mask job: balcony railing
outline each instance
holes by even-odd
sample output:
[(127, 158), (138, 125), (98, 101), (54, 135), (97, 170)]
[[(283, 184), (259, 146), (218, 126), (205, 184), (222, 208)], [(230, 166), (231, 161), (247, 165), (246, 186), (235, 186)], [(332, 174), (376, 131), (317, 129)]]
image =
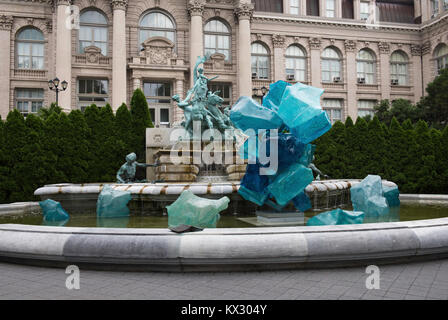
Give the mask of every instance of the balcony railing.
[(13, 73), (14, 77), (23, 78), (43, 79), (46, 79), (47, 77), (47, 72), (46, 70), (26, 69), (14, 69), (14, 71)]

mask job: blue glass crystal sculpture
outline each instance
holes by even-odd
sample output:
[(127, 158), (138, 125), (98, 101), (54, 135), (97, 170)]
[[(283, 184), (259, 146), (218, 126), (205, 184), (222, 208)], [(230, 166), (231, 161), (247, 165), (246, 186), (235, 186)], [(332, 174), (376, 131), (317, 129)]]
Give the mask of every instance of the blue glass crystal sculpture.
[(311, 202), (308, 196), (305, 192), (302, 192), (294, 198), (292, 200), (294, 205), (299, 211), (304, 212), (312, 208)]
[(384, 199), (383, 193), (381, 177), (376, 175), (369, 175), (358, 184), (350, 188), (351, 198), (352, 203), (355, 211), (362, 211), (368, 216), (375, 216), (384, 215), (389, 213), (389, 208), (385, 198)]
[(275, 111), (260, 105), (255, 101), (248, 97), (242, 96), (238, 100), (232, 108), (230, 112), (230, 119), (235, 126), (240, 129), (244, 131), (250, 129), (258, 130), (259, 129), (276, 129), (280, 127), (283, 123)]
[(230, 201), (228, 197), (223, 197), (217, 200), (214, 200), (202, 198), (195, 195), (189, 190), (184, 190), (174, 203), (166, 207), (168, 212), (168, 221), (169, 227), (175, 227), (181, 225), (193, 226), (199, 228), (215, 228), (218, 222), (220, 217), (219, 213), (227, 208)]
[(286, 169), (278, 174), (273, 181), (269, 184), (267, 188), (269, 191), (275, 198), (278, 204), (282, 206), (286, 205), (290, 201), (302, 192), (303, 192), (307, 185), (313, 181), (313, 175), (312, 170), (298, 163), (294, 163)]
[(242, 179), (240, 185), (238, 192), (243, 198), (247, 200), (255, 203), (261, 207), (267, 199), (269, 194), (267, 187), (269, 183), (269, 178), (265, 175), (260, 175), (260, 166), (257, 162), (257, 164), (248, 164), (246, 169), (246, 173)]
[(105, 185), (99, 195), (97, 202), (97, 217), (107, 218), (124, 217), (129, 216), (130, 211), (126, 204), (132, 199), (131, 192), (126, 191), (114, 190), (110, 185)]
[(388, 203), (389, 207), (393, 207), (400, 206), (399, 194), (399, 190), (397, 186), (392, 187), (384, 186), (383, 189), (383, 194), (386, 199), (387, 203)]
[(332, 225), (355, 224), (362, 224), (364, 219), (365, 214), (363, 212), (351, 211), (346, 211), (339, 208), (334, 210), (321, 213), (309, 219), (306, 226), (313, 226)]
[(331, 127), (331, 123), (326, 113), (320, 106), (320, 96), (324, 93), (322, 89), (317, 88), (298, 83), (294, 84), (296, 85), (286, 87), (281, 103), (278, 110), (278, 116), (282, 119), (293, 135), (295, 135), (302, 143), (306, 144), (311, 142), (327, 132)]
[(70, 218), (69, 214), (63, 209), (60, 203), (51, 199), (49, 199), (39, 202), (39, 206), (40, 206), (43, 212), (44, 223), (45, 222), (61, 222), (69, 220)]

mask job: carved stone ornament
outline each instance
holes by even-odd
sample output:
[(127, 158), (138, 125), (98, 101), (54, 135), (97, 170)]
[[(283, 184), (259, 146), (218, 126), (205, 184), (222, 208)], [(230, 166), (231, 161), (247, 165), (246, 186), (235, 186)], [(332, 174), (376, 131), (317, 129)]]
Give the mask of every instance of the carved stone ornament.
[(252, 17), (254, 9), (254, 4), (250, 3), (240, 3), (234, 10), (235, 15), (239, 18), (237, 19), (249, 19), (249, 21)]
[(6, 30), (10, 31), (12, 27), (13, 22), (13, 18), (12, 16), (0, 15), (0, 30)]
[(320, 49), (321, 47), (321, 39), (319, 38), (310, 38), (309, 41), (309, 45), (311, 49)]
[(356, 50), (356, 42), (352, 40), (345, 40), (345, 42), (344, 43), (346, 52), (352, 52)]
[(51, 19), (47, 19), (45, 22), (47, 32), (50, 33), (52, 33), (53, 27), (53, 21)]
[(432, 42), (429, 41), (425, 42), (422, 46), (421, 52), (422, 54), (423, 55), (427, 54), (431, 52), (431, 43)]
[(101, 49), (95, 46), (89, 46), (84, 49), (85, 56), (86, 54), (86, 59), (87, 63), (95, 64), (99, 63), (99, 58), (102, 54), (101, 53)]
[(410, 46), (411, 52), (411, 54), (414, 56), (421, 56), (422, 52), (422, 47), (419, 45), (412, 45)]
[(379, 42), (378, 45), (379, 50), (381, 54), (389, 54), (390, 52), (390, 47), (389, 43), (385, 42)]
[(278, 34), (276, 34), (272, 36), (272, 40), (274, 47), (279, 48), (283, 48), (285, 43), (285, 37)]
[(221, 53), (215, 53), (211, 55), (210, 59), (212, 63), (214, 71), (215, 70), (224, 70), (225, 64), (225, 55)]
[(170, 59), (174, 57), (173, 53), (174, 43), (167, 39), (163, 37), (151, 37), (143, 42), (143, 48), (144, 54), (149, 60), (149, 64), (164, 65), (168, 65), (170, 60)]
[(111, 0), (111, 6), (113, 10), (126, 10), (127, 5), (128, 1), (129, 0)]
[(187, 8), (190, 15), (191, 16), (202, 16), (206, 2), (205, 0), (189, 0)]

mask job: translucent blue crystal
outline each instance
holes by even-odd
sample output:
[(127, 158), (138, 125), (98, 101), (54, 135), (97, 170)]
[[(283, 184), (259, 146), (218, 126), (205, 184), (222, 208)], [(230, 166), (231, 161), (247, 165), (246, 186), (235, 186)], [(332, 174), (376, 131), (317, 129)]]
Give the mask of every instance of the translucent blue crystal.
[(290, 201), (302, 192), (303, 192), (307, 185), (309, 185), (313, 180), (313, 175), (312, 170), (298, 163), (294, 163), (285, 170), (279, 173), (267, 188), (269, 191), (275, 198), (277, 202), (280, 206), (284, 206)]
[(264, 175), (260, 175), (260, 166), (257, 162), (257, 164), (248, 164), (246, 168), (246, 173), (242, 179), (240, 185), (238, 192), (243, 198), (256, 204), (260, 206), (264, 204), (268, 197), (269, 193), (267, 189), (269, 182), (268, 176)]
[(299, 211), (304, 212), (312, 208), (311, 202), (308, 196), (305, 192), (302, 192), (298, 195), (292, 200), (294, 205)]
[(311, 144), (307, 144), (305, 147), (304, 151), (298, 162), (303, 165), (307, 167), (313, 162), (313, 158), (316, 147), (315, 145)]
[(358, 184), (350, 188), (351, 198), (352, 203), (355, 211), (362, 211), (368, 216), (375, 216), (384, 215), (389, 213), (389, 208), (385, 197), (384, 199), (383, 193), (381, 177), (376, 175), (369, 175)]
[(252, 129), (256, 130), (263, 129), (277, 129), (282, 126), (283, 121), (279, 117), (276, 112), (259, 104), (255, 101), (248, 97), (242, 96), (238, 100), (232, 108), (230, 112), (230, 118), (233, 124), (238, 128), (244, 131), (248, 129)]
[(397, 186), (392, 187), (386, 186), (384, 186), (383, 189), (383, 194), (386, 199), (387, 203), (388, 203), (389, 207), (393, 207), (400, 206), (399, 193), (400, 195), (399, 190)]
[(120, 217), (124, 217), (129, 216), (130, 211), (127, 205), (132, 197), (130, 192), (126, 191), (114, 190), (110, 185), (105, 185), (102, 190), (98, 197), (97, 204), (97, 217), (108, 218)]
[(227, 208), (230, 201), (228, 197), (223, 197), (217, 200), (214, 200), (202, 198), (195, 195), (189, 190), (184, 190), (175, 202), (166, 207), (168, 214), (168, 221), (169, 227), (175, 227), (181, 225), (193, 226), (199, 228), (215, 228), (218, 222), (220, 217), (219, 213)]
[(321, 213), (309, 219), (306, 226), (336, 225), (353, 224), (362, 224), (364, 219), (365, 214), (363, 212), (351, 211), (346, 211), (339, 208), (334, 210)]
[(263, 102), (263, 106), (267, 107), (268, 108), (277, 112), (281, 103), (281, 101), (285, 92), (286, 87), (291, 86), (291, 84), (287, 82), (281, 80), (274, 83), (270, 84), (270, 86), (268, 94), (264, 97)]
[(44, 223), (45, 222), (57, 222), (66, 221), (70, 219), (70, 217), (68, 213), (63, 209), (60, 203), (51, 199), (49, 199), (39, 202), (39, 204), (43, 212)]
[(311, 142), (321, 136), (331, 128), (331, 123), (326, 113), (320, 106), (320, 96), (324, 93), (322, 89), (317, 88), (298, 83), (294, 84), (296, 85), (286, 87), (283, 97), (278, 110), (278, 115), (290, 129), (292, 134), (296, 136), (302, 143), (306, 144)]

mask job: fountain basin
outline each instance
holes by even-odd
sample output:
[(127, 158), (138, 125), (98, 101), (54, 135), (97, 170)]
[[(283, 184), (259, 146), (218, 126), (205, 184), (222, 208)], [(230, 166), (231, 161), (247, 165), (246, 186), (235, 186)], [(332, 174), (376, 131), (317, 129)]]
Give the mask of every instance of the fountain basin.
[[(115, 189), (131, 192), (133, 199), (130, 203), (131, 212), (136, 213), (160, 215), (165, 206), (175, 201), (182, 191), (188, 189), (198, 196), (217, 199), (227, 195), (231, 201), (226, 213), (248, 215), (255, 213), (256, 205), (243, 199), (238, 193), (240, 182), (229, 182), (199, 183), (163, 183), (151, 184), (147, 183), (121, 184), (107, 183)], [(71, 213), (91, 211), (96, 210), (96, 202), (104, 184), (61, 184), (47, 185), (36, 190), (34, 194), (43, 200), (52, 199), (61, 203), (64, 208)], [(334, 180), (314, 181), (304, 189), (310, 198), (314, 209), (325, 209), (332, 208), (350, 203), (350, 187), (360, 182), (361, 180), (349, 179), (345, 180)], [(382, 185), (389, 186), (397, 186), (392, 182), (384, 180)]]

